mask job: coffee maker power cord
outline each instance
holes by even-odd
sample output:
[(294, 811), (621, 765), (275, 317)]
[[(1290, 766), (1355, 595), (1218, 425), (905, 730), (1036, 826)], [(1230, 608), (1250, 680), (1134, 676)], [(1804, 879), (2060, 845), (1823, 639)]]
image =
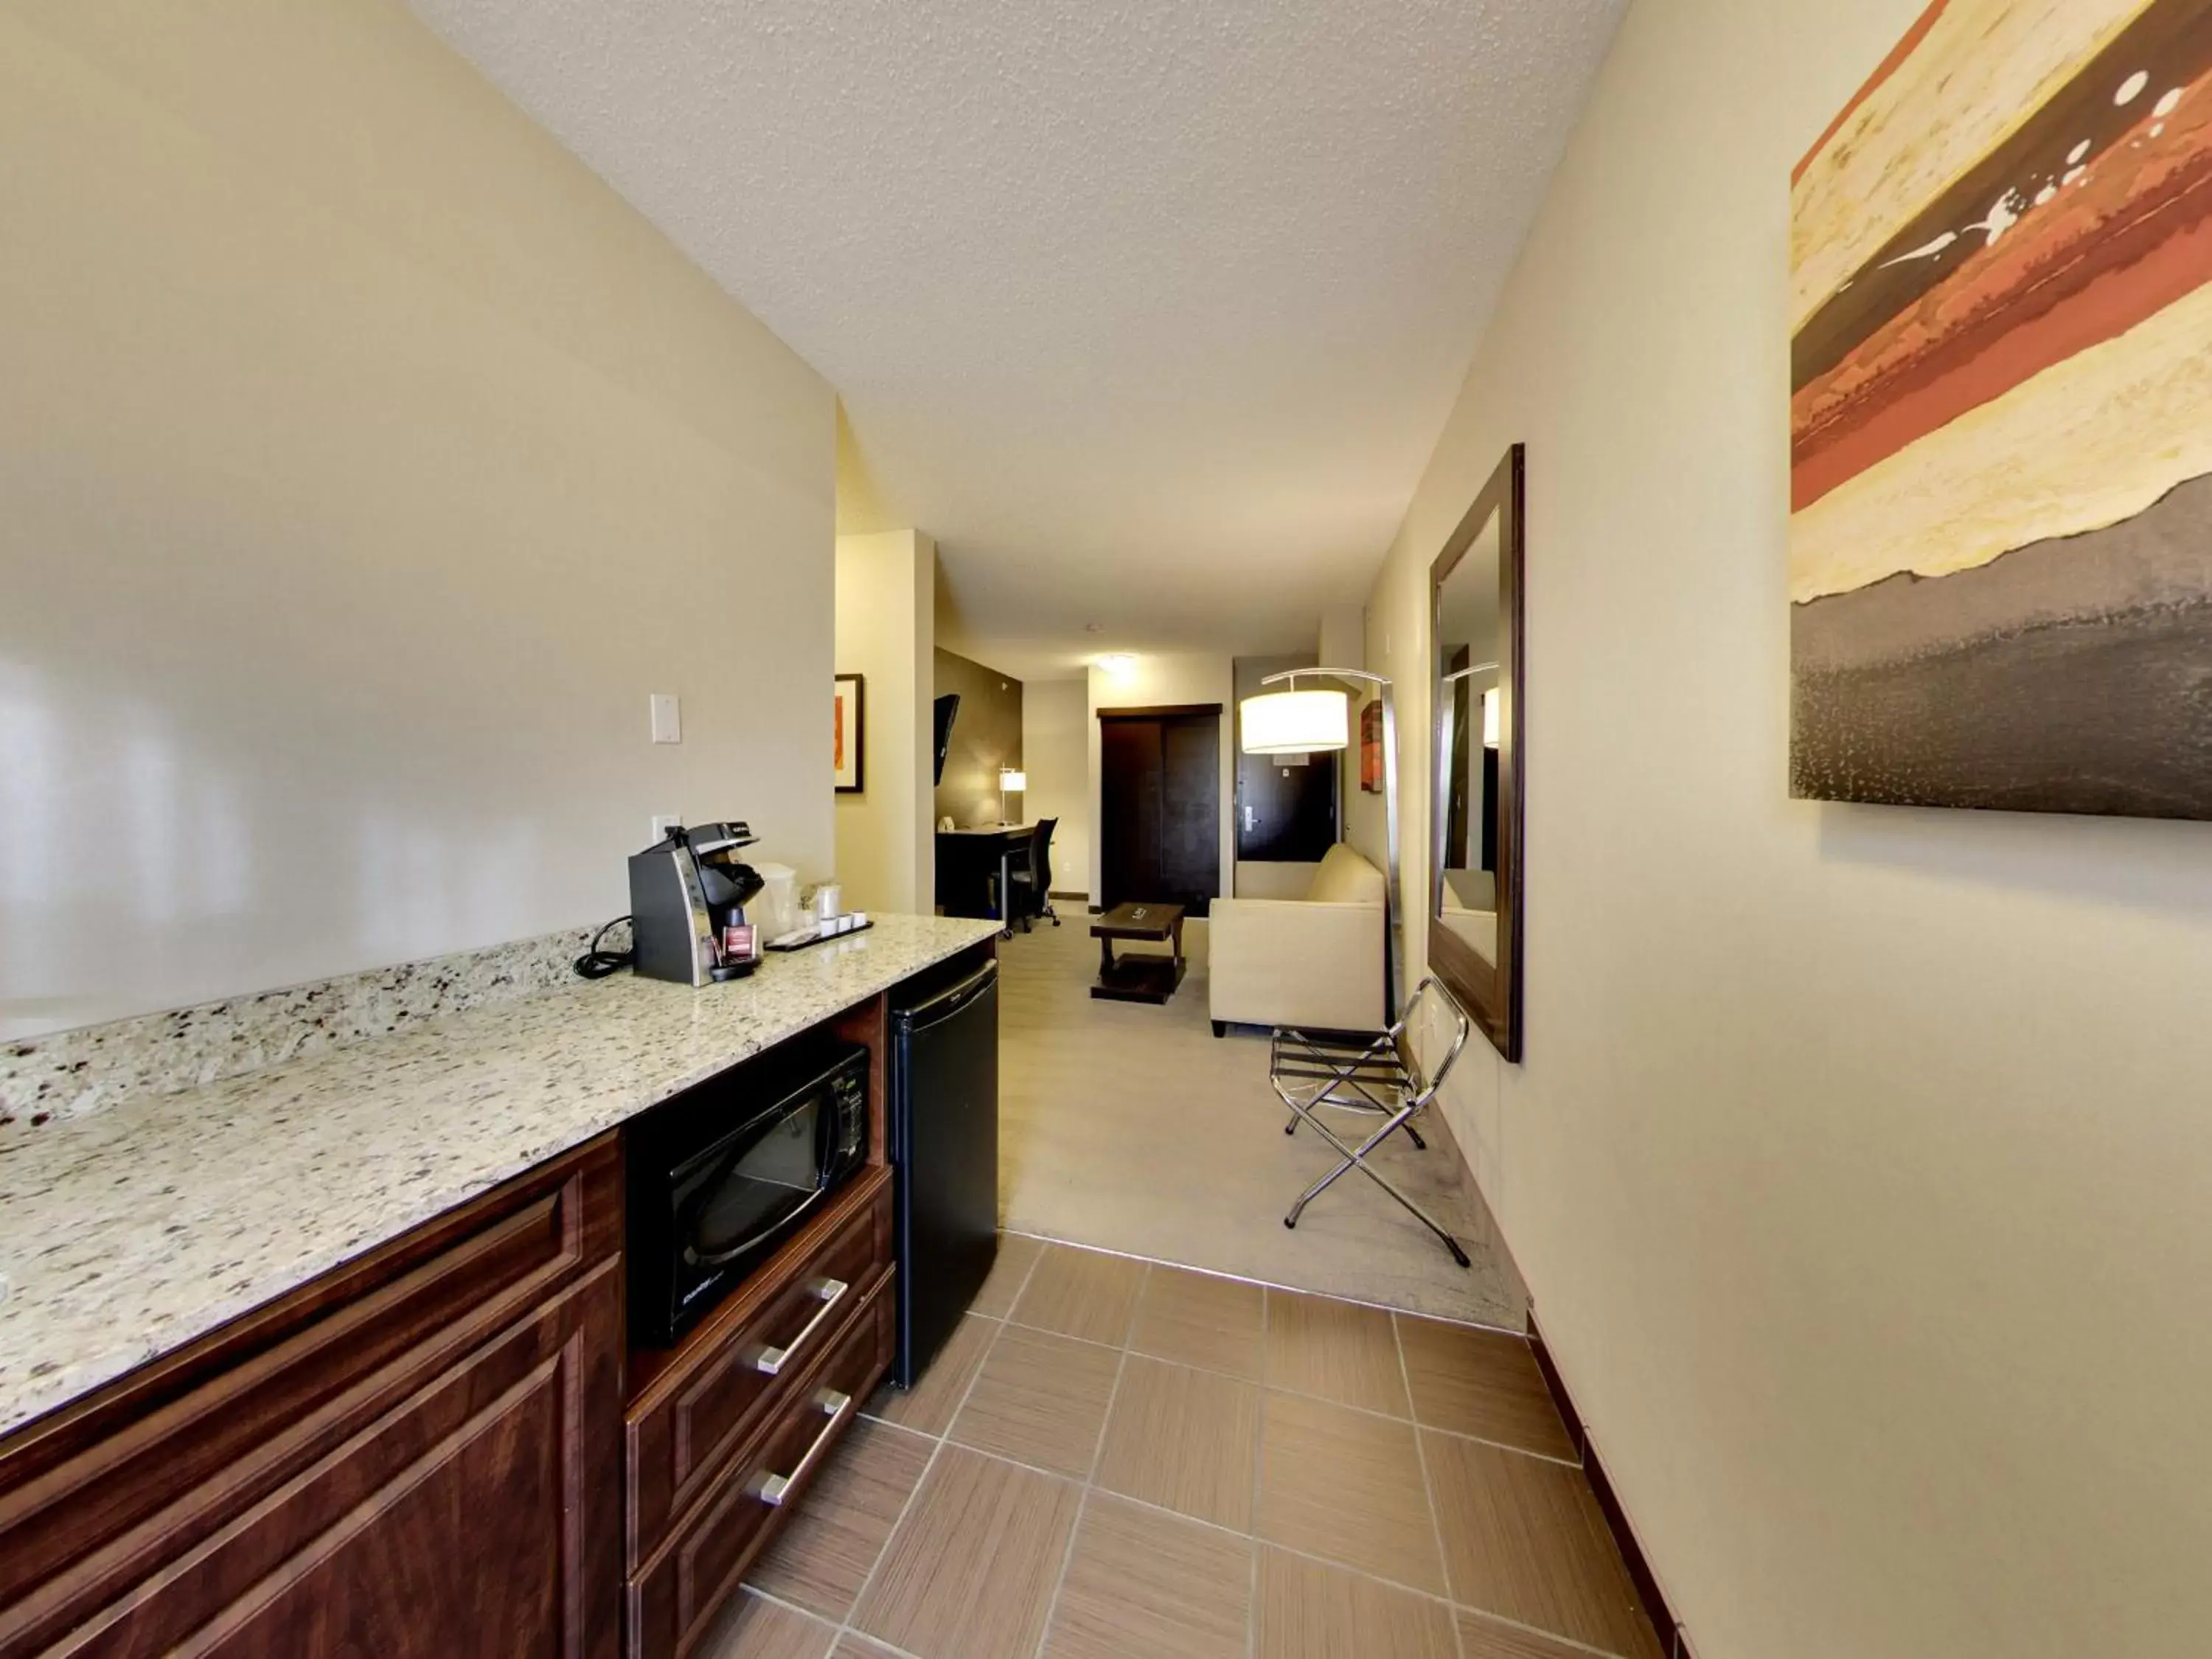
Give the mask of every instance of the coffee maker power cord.
[(602, 939), (612, 929), (633, 920), (627, 915), (604, 924), (594, 934), (586, 952), (574, 961), (574, 971), (581, 977), (594, 980), (606, 977), (633, 963), (635, 951), (605, 951), (599, 948)]

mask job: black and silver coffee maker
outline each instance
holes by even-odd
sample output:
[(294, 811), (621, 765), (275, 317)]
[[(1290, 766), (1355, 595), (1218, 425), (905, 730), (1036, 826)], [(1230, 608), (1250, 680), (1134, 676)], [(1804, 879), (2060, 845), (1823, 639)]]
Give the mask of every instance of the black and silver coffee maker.
[(724, 948), (725, 933), (735, 913), (763, 890), (763, 878), (734, 855), (756, 840), (742, 821), (672, 828), (663, 841), (628, 860), (635, 972), (641, 975), (697, 987), (750, 974), (757, 963), (757, 955), (734, 959)]

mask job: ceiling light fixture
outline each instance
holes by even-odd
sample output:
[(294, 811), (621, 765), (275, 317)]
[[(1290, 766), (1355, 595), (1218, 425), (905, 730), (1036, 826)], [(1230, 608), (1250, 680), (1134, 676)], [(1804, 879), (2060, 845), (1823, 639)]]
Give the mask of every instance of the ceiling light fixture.
[(1136, 658), (1131, 653), (1108, 653), (1095, 659), (1097, 666), (1110, 676), (1117, 679), (1127, 678), (1135, 672)]

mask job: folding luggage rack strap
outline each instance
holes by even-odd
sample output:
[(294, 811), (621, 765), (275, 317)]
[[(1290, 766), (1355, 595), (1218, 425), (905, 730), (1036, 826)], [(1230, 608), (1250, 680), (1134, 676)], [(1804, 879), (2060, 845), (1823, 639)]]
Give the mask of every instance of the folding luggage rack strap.
[[(1324, 1106), (1388, 1116), (1395, 1112), (1412, 1078), (1401, 1054), (1387, 1035), (1369, 1038), (1339, 1033), (1316, 1034), (1280, 1028), (1274, 1032), (1271, 1046), (1270, 1078), (1287, 1103), (1295, 1092), (1307, 1107)], [(1426, 1148), (1409, 1123), (1406, 1130), (1418, 1148)], [(1294, 1116), (1285, 1133), (1294, 1131), (1297, 1120)], [(1305, 1086), (1314, 1084), (1325, 1085), (1316, 1091)]]

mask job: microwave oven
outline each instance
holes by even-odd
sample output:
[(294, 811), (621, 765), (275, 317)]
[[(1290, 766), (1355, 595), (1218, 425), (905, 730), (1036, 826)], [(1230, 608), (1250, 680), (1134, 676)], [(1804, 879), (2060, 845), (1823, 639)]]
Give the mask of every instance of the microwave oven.
[(814, 1212), (829, 1194), (866, 1160), (869, 1051), (841, 1040), (802, 1040), (693, 1087), (639, 1118), (626, 1131), (629, 1317), (633, 1343), (650, 1346), (670, 1345), (733, 1290)]

